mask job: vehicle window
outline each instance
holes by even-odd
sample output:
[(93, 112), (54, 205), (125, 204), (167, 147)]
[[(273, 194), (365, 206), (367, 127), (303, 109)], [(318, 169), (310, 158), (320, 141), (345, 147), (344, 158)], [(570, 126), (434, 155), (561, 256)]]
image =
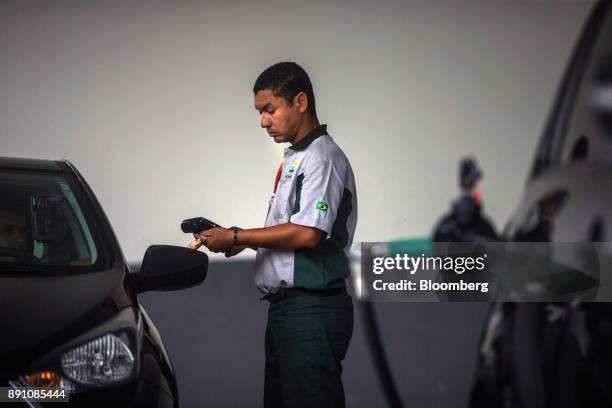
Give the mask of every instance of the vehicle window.
[(40, 268), (64, 267), (64, 269), (89, 267), (95, 264), (100, 257), (100, 249), (92, 233), (92, 228), (85, 215), (84, 202), (79, 202), (75, 193), (75, 181), (67, 175), (0, 171), (0, 267), (4, 269), (22, 265), (35, 265)]
[(603, 25), (593, 51), (592, 58), (584, 77), (569, 122), (562, 146), (560, 146), (560, 157), (562, 165), (567, 165), (576, 161), (603, 162), (612, 160), (612, 136), (608, 121), (612, 113), (612, 103), (609, 99), (610, 79), (612, 68), (612, 16), (608, 13), (607, 21)]
[(600, 29), (592, 51), (591, 58), (583, 77), (570, 114), (565, 133), (558, 148), (558, 152), (561, 165), (567, 165), (580, 161), (596, 162), (612, 160), (612, 137), (611, 130), (606, 123), (612, 113), (606, 104), (611, 105), (610, 100), (606, 101), (606, 91), (610, 86), (609, 80), (612, 68), (612, 15), (609, 11)]
[(592, 105), (593, 85), (611, 53), (612, 37), (612, 17), (608, 3), (600, 2), (595, 6), (584, 27), (565, 74), (537, 149), (531, 177), (536, 177), (547, 169), (580, 161), (590, 160), (607, 142), (601, 137), (605, 135), (600, 127)]

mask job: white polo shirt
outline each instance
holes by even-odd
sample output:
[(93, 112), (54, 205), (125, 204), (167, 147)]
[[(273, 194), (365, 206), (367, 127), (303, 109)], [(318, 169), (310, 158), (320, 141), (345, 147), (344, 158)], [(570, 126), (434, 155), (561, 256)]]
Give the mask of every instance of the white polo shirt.
[(345, 280), (350, 274), (349, 262), (345, 251), (352, 243), (357, 220), (357, 202), (354, 176), (348, 159), (327, 133), (325, 124), (312, 131), (297, 143), (285, 149), (281, 175), (275, 194), (272, 198), (265, 223), (266, 227), (290, 222), (294, 224), (317, 228), (328, 235), (313, 249), (306, 248), (293, 251), (286, 251), (258, 248), (255, 267), (255, 284), (262, 293), (273, 293), (282, 287), (298, 287), (312, 289), (331, 289), (345, 286)]

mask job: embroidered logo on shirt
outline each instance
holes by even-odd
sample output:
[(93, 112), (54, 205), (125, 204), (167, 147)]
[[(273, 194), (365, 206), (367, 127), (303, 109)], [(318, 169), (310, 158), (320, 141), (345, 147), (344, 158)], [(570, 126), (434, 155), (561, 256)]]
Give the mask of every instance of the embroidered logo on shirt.
[(323, 212), (327, 212), (329, 207), (329, 205), (328, 204), (324, 202), (319, 200), (318, 202), (317, 200), (316, 206), (315, 208)]
[(297, 165), (298, 167), (300, 163), (298, 162), (293, 162), (285, 175), (285, 179), (288, 179), (292, 177), (295, 172)]

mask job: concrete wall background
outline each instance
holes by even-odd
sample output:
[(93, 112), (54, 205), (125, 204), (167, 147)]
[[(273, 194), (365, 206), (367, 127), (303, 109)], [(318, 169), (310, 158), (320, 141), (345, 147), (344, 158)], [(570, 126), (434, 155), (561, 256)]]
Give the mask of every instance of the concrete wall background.
[(223, 225), (261, 226), (283, 146), (274, 145), (258, 126), (258, 116), (252, 106), (251, 86), (261, 70), (280, 59), (301, 62), (313, 79), (320, 118), (350, 158), (356, 175), (361, 214), (355, 240), (374, 241), (425, 235), (456, 193), (457, 160), (465, 154), (475, 154), (485, 171), (483, 190), (487, 211), (498, 224), (504, 223), (518, 199), (536, 142), (571, 48), (592, 1), (397, 1), (367, 2), (205, 1), (59, 1), (44, 2), (8, 0), (0, 4), (0, 154), (9, 156), (70, 159), (85, 175), (107, 211), (129, 260), (138, 261), (151, 243), (184, 244), (188, 241), (177, 226), (181, 219), (202, 214)]

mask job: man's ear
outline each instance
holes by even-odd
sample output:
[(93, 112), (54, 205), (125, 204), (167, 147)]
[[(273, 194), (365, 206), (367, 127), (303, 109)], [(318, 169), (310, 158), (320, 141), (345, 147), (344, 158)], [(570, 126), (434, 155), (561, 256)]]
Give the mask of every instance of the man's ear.
[(308, 109), (308, 105), (309, 103), (308, 98), (304, 91), (300, 91), (294, 98), (294, 104), (297, 105), (299, 112), (302, 113), (306, 112)]

